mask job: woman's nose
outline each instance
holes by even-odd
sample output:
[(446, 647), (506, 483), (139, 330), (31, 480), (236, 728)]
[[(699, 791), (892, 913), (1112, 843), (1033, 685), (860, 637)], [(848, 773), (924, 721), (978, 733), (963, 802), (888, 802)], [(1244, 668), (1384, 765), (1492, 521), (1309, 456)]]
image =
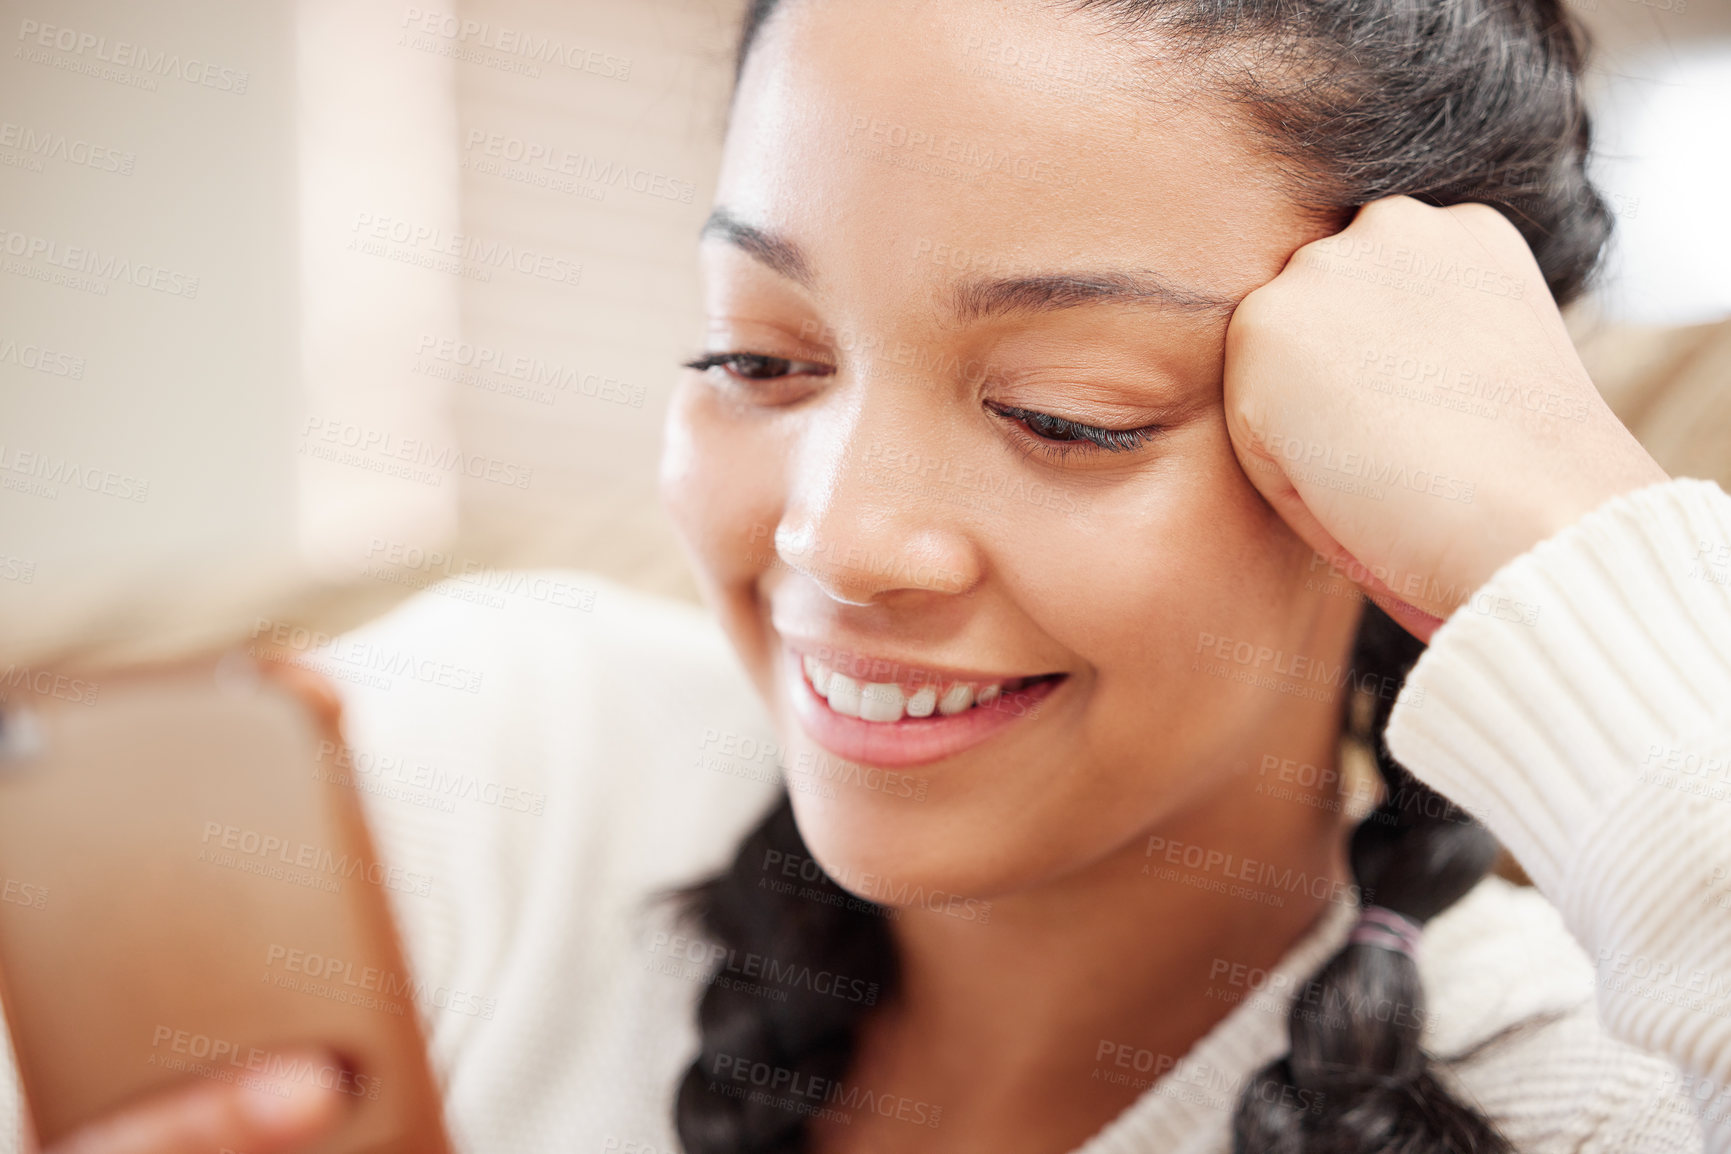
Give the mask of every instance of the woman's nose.
[(792, 569), (810, 578), (830, 597), (846, 604), (867, 605), (897, 593), (957, 595), (974, 589), (984, 570), (967, 508), (951, 483), (933, 480), (934, 475), (953, 476), (958, 470), (955, 451), (931, 427), (916, 435), (897, 414), (875, 412), (869, 403), (809, 426), (789, 475), (794, 482), (773, 539), (778, 557)]

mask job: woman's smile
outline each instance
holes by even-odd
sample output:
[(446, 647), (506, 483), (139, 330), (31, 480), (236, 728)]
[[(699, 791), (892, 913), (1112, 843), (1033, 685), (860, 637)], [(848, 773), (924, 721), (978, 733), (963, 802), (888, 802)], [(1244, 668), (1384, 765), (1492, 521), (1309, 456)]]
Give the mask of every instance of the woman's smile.
[(1000, 675), (942, 669), (845, 651), (827, 645), (787, 643), (781, 653), (782, 686), (804, 731), (820, 746), (837, 757), (883, 767), (904, 767), (938, 761), (964, 752), (1005, 731), (1021, 719), (1031, 724), (1068, 680), (1064, 672)]

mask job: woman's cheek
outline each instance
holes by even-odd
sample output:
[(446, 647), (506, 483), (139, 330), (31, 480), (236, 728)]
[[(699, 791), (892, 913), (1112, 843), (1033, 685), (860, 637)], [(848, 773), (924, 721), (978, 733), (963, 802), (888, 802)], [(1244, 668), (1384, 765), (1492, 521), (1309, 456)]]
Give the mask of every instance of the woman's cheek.
[(1085, 494), (1086, 516), (1056, 517), (1043, 513), (999, 519), (993, 544), (998, 571), (1013, 587), (1011, 595), (1034, 619), (1039, 628), (1096, 669), (1114, 686), (1180, 697), (1218, 687), (1199, 687), (1191, 672), (1198, 646), (1211, 635), (1278, 641), (1294, 608), (1295, 589), (1302, 583), (1297, 543), (1244, 477), (1228, 447), (1203, 433), (1175, 444), (1165, 465), (1120, 486), (1095, 486)]
[(750, 584), (775, 563), (774, 533), (785, 501), (781, 472), (785, 455), (779, 448), (773, 424), (729, 405), (706, 382), (685, 380), (675, 392), (668, 416), (660, 474), (661, 497), (682, 538), (707, 595), (739, 595), (741, 584)]

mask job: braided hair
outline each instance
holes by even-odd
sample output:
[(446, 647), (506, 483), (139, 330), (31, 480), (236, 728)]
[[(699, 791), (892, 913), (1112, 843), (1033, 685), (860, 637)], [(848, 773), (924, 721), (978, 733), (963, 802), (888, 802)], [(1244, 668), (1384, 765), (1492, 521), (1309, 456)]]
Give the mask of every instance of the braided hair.
[[(772, 958), (789, 971), (827, 972), (864, 983), (876, 997), (842, 998), (816, 991), (815, 983), (791, 983), (785, 1001), (768, 999), (739, 984), (711, 983), (699, 1002), (700, 1051), (679, 1085), (675, 1105), (676, 1126), (687, 1154), (797, 1154), (805, 1149), (805, 1116), (772, 1102), (730, 1096), (720, 1087), (721, 1076), (747, 1063), (764, 1066), (776, 1084), (824, 1087), (841, 1081), (850, 1064), (857, 1032), (870, 1005), (894, 993), (898, 970), (889, 921), (895, 912), (847, 893), (814, 863), (797, 828), (787, 793), (745, 838), (728, 868), (678, 895), (686, 917), (714, 941), (737, 953)], [(782, 884), (788, 862), (798, 883)]]
[[(1585, 43), (1557, 0), (1054, 0), (1055, 6), (1097, 17), (1123, 36), (1157, 35), (1182, 48), (1212, 88), (1243, 109), (1278, 161), (1298, 203), (1343, 226), (1360, 204), (1400, 194), (1438, 205), (1480, 201), (1500, 209), (1523, 234), (1554, 296), (1564, 303), (1585, 288), (1611, 232), (1611, 215), (1585, 176), (1591, 130), (1579, 89)], [(1420, 1045), (1424, 998), (1415, 962), (1404, 953), (1350, 940), (1314, 974), (1288, 1019), (1290, 1051), (1248, 1079), (1232, 1121), (1237, 1154), (1503, 1154), (1512, 1149), (1488, 1118), (1449, 1091)], [(806, 1117), (774, 1103), (729, 1095), (718, 1077), (722, 1064), (765, 1063), (784, 1080), (842, 1079), (870, 1004), (795, 987), (779, 1002), (718, 982), (707, 989), (699, 1004), (700, 1051), (678, 1087), (674, 1120), (688, 1154), (794, 1154), (805, 1149)], [(685, 916), (721, 946), (862, 978), (886, 998), (896, 989), (897, 965), (888, 909), (850, 895), (812, 863), (784, 794), (723, 871), (679, 894)], [(1490, 833), (1395, 762), (1382, 740), (1393, 698), (1379, 693), (1359, 728), (1384, 783), (1383, 799), (1350, 836), (1349, 859), (1357, 885), (1383, 907), (1422, 925), (1481, 881), (1498, 853)], [(1424, 648), (1373, 605), (1365, 606), (1351, 666), (1360, 684), (1399, 684)], [(739, 70), (780, 0), (750, 0), (736, 62)], [(797, 886), (774, 885), (767, 864), (811, 863)], [(1392, 1003), (1408, 1013), (1377, 1013)]]
[[(1425, 1003), (1416, 963), (1410, 954), (1349, 939), (1294, 999), (1288, 1019), (1290, 1052), (1251, 1076), (1239, 1101), (1233, 1123), (1234, 1149), (1241, 1154), (1497, 1154), (1511, 1149), (1481, 1113), (1454, 1097), (1438, 1079), (1420, 1042)], [(1382, 740), (1394, 698), (1378, 692), (1360, 737), (1369, 744), (1384, 787), (1381, 803), (1356, 827), (1350, 839), (1349, 860), (1356, 884), (1380, 906), (1422, 924), (1453, 904), (1483, 878), (1500, 851), (1490, 832), (1396, 763)], [(1371, 604), (1361, 623), (1351, 666), (1356, 675), (1405, 678), (1424, 646)]]

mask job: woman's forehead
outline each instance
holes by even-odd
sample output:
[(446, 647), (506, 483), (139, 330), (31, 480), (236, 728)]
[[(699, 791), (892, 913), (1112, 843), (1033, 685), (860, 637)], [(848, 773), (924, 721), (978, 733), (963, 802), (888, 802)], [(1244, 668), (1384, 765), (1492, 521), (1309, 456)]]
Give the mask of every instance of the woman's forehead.
[(971, 264), (1011, 267), (1025, 274), (1137, 267), (1214, 297), (1238, 297), (1274, 276), (1294, 248), (1315, 236), (1315, 223), (1286, 196), (1278, 170), (1244, 122), (1198, 84), (1196, 71), (1149, 60), (1147, 51), (1058, 6), (1024, 0), (874, 0), (870, 5), (832, 0), (794, 0), (765, 27), (740, 80), (717, 199), (734, 217), (796, 243), (818, 276), (864, 252), (910, 260), (963, 251)]

